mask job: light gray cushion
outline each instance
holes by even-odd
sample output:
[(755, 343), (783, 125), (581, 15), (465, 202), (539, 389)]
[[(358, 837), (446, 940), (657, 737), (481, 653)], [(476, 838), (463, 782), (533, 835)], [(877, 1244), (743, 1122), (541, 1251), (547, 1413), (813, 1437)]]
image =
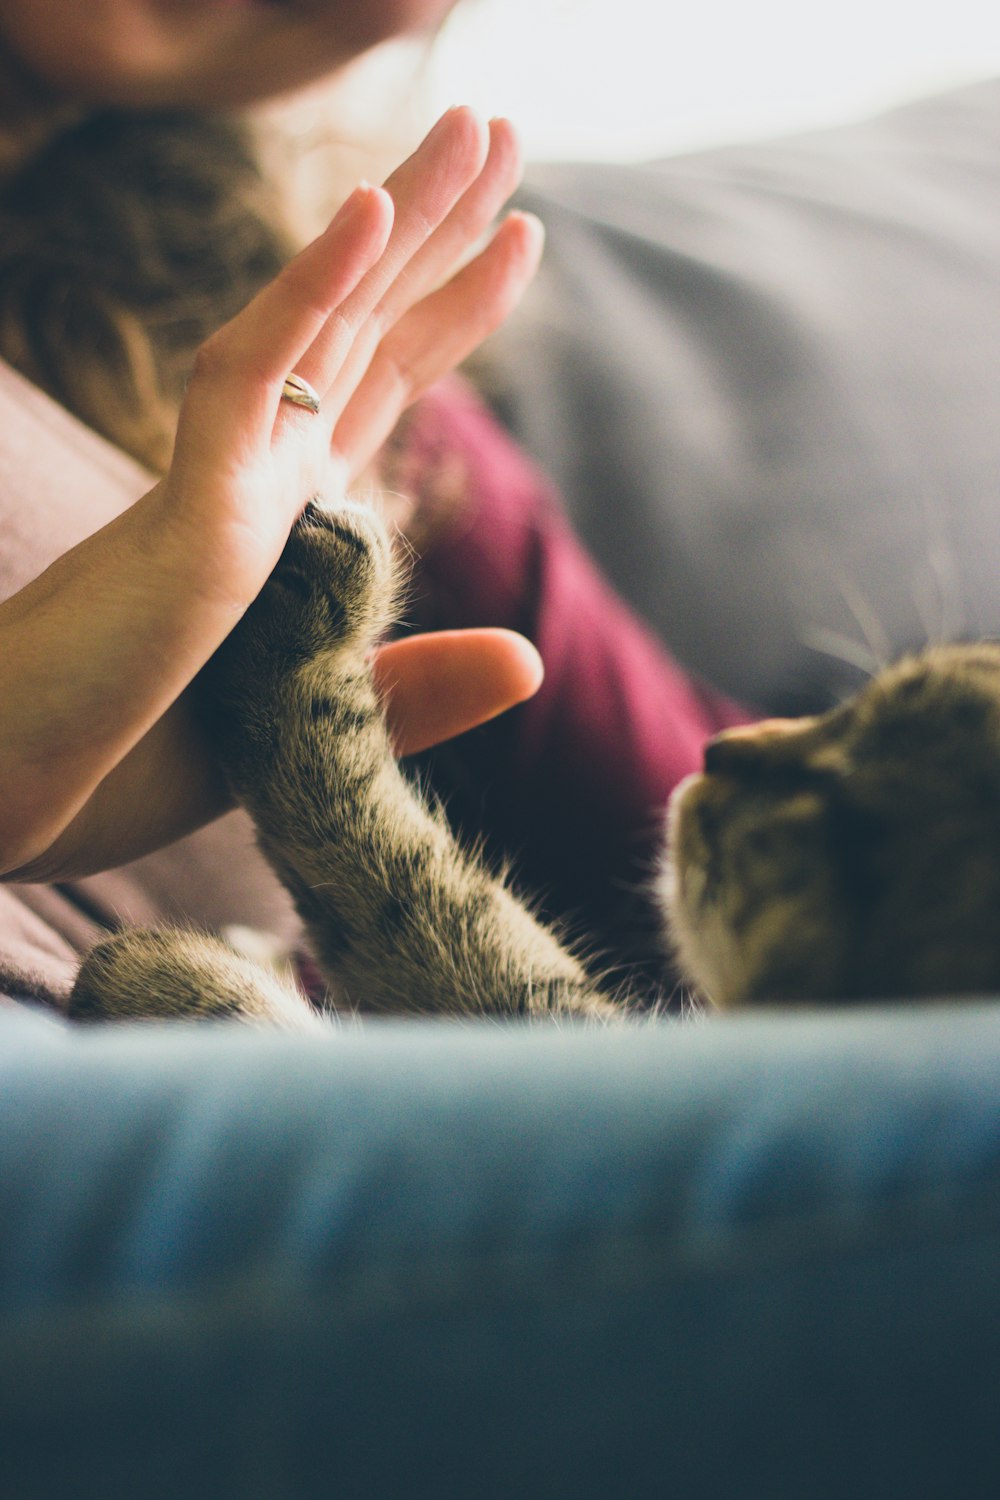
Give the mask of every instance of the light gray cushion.
[(684, 662), (729, 691), (774, 710), (823, 703), (859, 680), (840, 653), (867, 661), (937, 636), (1000, 634), (1000, 81), (991, 81), (895, 111), (875, 121), (772, 143), (704, 153), (647, 165), (555, 165), (533, 168), (521, 202), (542, 216), (550, 235), (542, 277), (523, 316), (493, 344), (491, 376), (500, 413), (560, 483), (578, 527), (617, 583)]

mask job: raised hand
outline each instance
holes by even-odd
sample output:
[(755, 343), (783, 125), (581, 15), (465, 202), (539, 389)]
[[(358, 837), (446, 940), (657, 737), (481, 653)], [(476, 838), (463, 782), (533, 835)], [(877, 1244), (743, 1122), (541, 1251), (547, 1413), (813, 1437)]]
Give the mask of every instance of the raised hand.
[[(239, 315), (200, 350), (179, 425), (174, 463), (163, 485), (168, 512), (208, 560), (209, 587), (225, 591), (238, 610), (248, 605), (272, 569), (292, 523), (310, 496), (318, 492), (333, 500), (365, 468), (405, 407), (430, 383), (451, 368), (506, 316), (535, 271), (541, 246), (540, 228), (531, 217), (512, 214), (488, 247), (441, 286), (443, 276), (478, 240), (516, 183), (520, 169), (516, 137), (507, 121), (495, 121), (488, 131), (467, 108), (445, 114), (417, 152), (379, 189), (361, 185), (323, 234)], [(294, 369), (320, 395), (321, 411), (315, 415), (281, 401), (283, 379)]]
[[(0, 609), (0, 703), (6, 705), (0, 751), (0, 871), (10, 878), (53, 878), (118, 863), (178, 836), (222, 810), (223, 789), (182, 694), (269, 576), (294, 519), (314, 492), (335, 498), (365, 467), (407, 403), (464, 355), (508, 313), (534, 272), (542, 237), (534, 219), (512, 214), (489, 244), (446, 281), (447, 269), (469, 252), (518, 177), (516, 138), (506, 121), (484, 127), (467, 109), (450, 111), (382, 189), (361, 185), (324, 233), (203, 348), (181, 414), (174, 461), (166, 477), (131, 509), (64, 557)], [(378, 666), (400, 750), (420, 748), (528, 695), (540, 679), (538, 659), (523, 640), (484, 631), (463, 637), (416, 638), (385, 649)], [(316, 416), (281, 400), (284, 377), (295, 369), (319, 391), (322, 411)]]

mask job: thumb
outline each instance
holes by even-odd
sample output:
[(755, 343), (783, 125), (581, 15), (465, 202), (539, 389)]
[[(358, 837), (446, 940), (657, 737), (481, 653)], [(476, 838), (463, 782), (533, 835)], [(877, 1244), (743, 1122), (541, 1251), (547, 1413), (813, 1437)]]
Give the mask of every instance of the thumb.
[(474, 727), (532, 696), (541, 684), (544, 669), (537, 651), (525, 637), (506, 629), (484, 628), (419, 635), (380, 646), (373, 662), (375, 680), (385, 702), (390, 732), (397, 755), (413, 754)]

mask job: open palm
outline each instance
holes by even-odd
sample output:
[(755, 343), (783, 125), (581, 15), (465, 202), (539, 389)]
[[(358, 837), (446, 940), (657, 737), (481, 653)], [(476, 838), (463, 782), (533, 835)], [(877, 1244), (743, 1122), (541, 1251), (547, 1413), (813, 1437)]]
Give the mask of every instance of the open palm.
[[(515, 133), (505, 120), (484, 127), (467, 109), (446, 114), (414, 155), (379, 189), (362, 184), (327, 229), (200, 351), (182, 410), (173, 464), (160, 484), (0, 606), (0, 704), (13, 705), (0, 738), (0, 781), (17, 792), (0, 799), (0, 876), (50, 880), (117, 864), (177, 837), (221, 811), (227, 795), (189, 703), (187, 687), (263, 586), (302, 507), (317, 492), (333, 503), (369, 463), (407, 405), (476, 346), (510, 311), (534, 272), (541, 246), (541, 227), (530, 217), (513, 213), (478, 254), (476, 244), (519, 178), (520, 163)], [(399, 751), (414, 751), (480, 721), (534, 691), (541, 665), (527, 642), (506, 632), (480, 631), (417, 637), (383, 646), (375, 665)], [(283, 380), (293, 369), (313, 384), (322, 400), (316, 416), (281, 400)]]
[[(535, 270), (541, 242), (540, 226), (524, 215), (511, 215), (486, 248), (443, 280), (478, 241), (517, 182), (520, 157), (512, 127), (502, 119), (485, 128), (468, 109), (456, 109), (443, 116), (416, 153), (380, 188), (359, 186), (325, 232), (239, 315), (201, 349), (182, 413), (174, 461), (165, 485), (174, 519), (191, 530), (191, 545), (207, 560), (210, 586), (225, 591), (237, 610), (248, 605), (272, 570), (294, 518), (316, 492), (334, 501), (366, 467), (404, 409), (422, 390), (466, 355), (505, 317)], [(322, 404), (317, 415), (281, 401), (282, 381), (293, 369), (316, 389)]]

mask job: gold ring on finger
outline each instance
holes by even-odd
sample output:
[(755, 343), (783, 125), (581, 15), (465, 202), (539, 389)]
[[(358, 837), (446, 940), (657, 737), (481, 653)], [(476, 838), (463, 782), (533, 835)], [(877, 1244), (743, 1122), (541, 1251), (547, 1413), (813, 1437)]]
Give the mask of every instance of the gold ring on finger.
[(314, 414), (318, 414), (321, 408), (319, 396), (313, 387), (302, 377), (292, 371), (286, 378), (283, 383), (281, 399), (303, 408)]

